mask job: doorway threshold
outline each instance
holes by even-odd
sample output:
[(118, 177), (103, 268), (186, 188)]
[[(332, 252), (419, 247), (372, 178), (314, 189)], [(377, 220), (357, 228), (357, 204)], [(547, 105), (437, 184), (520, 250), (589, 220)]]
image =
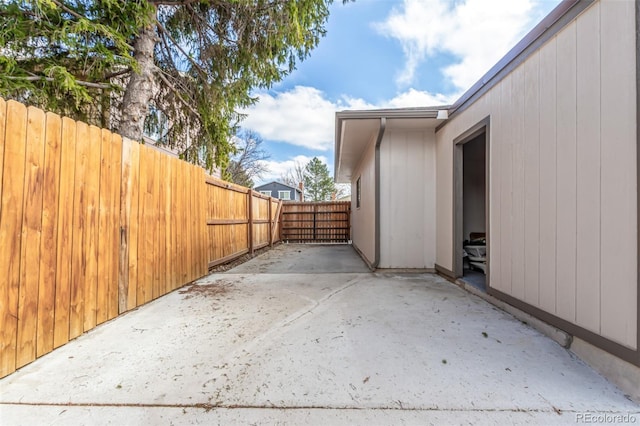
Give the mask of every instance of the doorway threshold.
[(464, 273), (460, 280), (467, 284), (484, 292), (486, 292), (486, 275), (481, 272), (469, 269), (464, 269)]

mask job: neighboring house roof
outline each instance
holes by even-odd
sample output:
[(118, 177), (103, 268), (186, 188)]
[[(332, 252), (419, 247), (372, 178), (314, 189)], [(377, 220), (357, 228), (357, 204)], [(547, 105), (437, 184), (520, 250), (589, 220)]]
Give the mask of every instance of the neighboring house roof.
[(254, 190), (259, 191), (266, 187), (270, 185), (276, 184), (277, 185), (286, 187), (296, 191), (297, 193), (301, 193), (302, 192), (299, 188), (280, 182), (276, 181), (272, 181), (272, 182), (265, 183), (261, 185), (254, 187)]
[[(565, 0), (558, 5), (479, 80), (457, 100), (451, 105), (417, 108), (408, 108), (350, 111), (341, 111), (336, 113), (335, 139), (335, 178), (337, 182), (349, 182), (354, 168), (367, 144), (375, 137), (379, 144), (385, 129), (400, 124), (405, 120), (414, 122), (422, 118), (420, 128), (438, 127), (444, 125), (447, 119), (463, 111), (494, 86), (512, 70), (520, 64), (531, 54), (592, 3), (588, 0)], [(349, 140), (348, 146), (342, 143), (345, 138)]]

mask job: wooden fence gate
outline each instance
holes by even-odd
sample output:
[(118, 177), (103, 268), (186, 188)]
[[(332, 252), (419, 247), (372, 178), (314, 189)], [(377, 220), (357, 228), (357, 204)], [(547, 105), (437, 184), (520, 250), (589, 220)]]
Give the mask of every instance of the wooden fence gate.
[(288, 242), (309, 243), (319, 242), (328, 243), (344, 243), (350, 241), (350, 228), (351, 202), (347, 201), (338, 202), (283, 202), (281, 221), (281, 239)]

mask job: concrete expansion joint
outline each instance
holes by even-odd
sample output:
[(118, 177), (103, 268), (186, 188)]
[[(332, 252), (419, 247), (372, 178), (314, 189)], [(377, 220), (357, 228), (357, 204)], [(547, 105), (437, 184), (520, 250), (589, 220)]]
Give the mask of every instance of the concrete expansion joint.
[[(63, 402), (6, 402), (0, 402), (0, 406), (8, 406), (13, 405), (17, 406), (70, 407), (103, 407), (126, 408), (157, 408), (200, 409), (207, 412), (218, 409), (226, 409), (230, 410), (237, 409), (286, 410), (322, 410), (345, 411), (396, 411), (419, 412), (478, 413), (555, 413), (560, 416), (582, 413), (582, 410), (565, 410), (552, 406), (548, 408), (523, 408), (519, 407), (507, 408), (489, 408), (473, 407), (465, 408), (430, 406), (407, 406), (397, 401), (395, 405), (365, 406), (339, 405), (287, 405), (265, 404), (231, 404), (219, 402), (213, 403), (172, 404), (168, 403), (161, 404), (157, 403), (101, 403), (87, 402), (83, 403)], [(599, 410), (598, 413), (615, 415), (621, 412), (613, 410)], [(640, 411), (636, 412), (624, 412), (629, 415), (640, 415)]]
[[(299, 311), (291, 315), (282, 322), (281, 327), (285, 327), (290, 325), (306, 315), (311, 313), (324, 303), (340, 293), (359, 283), (361, 280), (361, 278), (357, 277), (350, 280), (344, 285), (332, 291), (326, 295), (321, 298), (317, 300), (306, 297), (303, 297), (310, 302), (313, 306), (308, 308), (304, 308), (302, 312)], [(300, 293), (296, 295), (300, 297)]]

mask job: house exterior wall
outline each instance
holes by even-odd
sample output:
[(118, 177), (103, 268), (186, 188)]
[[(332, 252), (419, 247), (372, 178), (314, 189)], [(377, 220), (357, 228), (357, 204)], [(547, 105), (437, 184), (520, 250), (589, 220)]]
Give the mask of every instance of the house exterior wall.
[(437, 133), (437, 265), (453, 271), (453, 140), (487, 116), (490, 121), (489, 148), (489, 267), (491, 288), (595, 334), (632, 350), (638, 349), (637, 204), (635, 3), (628, 1), (596, 1), (468, 108), (452, 117)]
[(433, 129), (423, 130), (411, 130), (387, 128), (380, 147), (380, 259), (379, 268), (406, 268), (433, 269), (435, 265), (435, 184), (436, 180), (435, 149), (435, 137)]
[[(365, 150), (362, 156), (359, 164), (354, 172), (351, 184), (352, 204), (352, 242), (355, 247), (365, 258), (370, 265), (375, 261), (375, 140), (372, 139)], [(361, 188), (360, 207), (357, 206), (357, 189), (356, 185), (359, 177), (361, 180)]]
[(286, 185), (281, 184), (277, 182), (270, 182), (272, 183), (265, 184), (254, 188), (254, 190), (259, 192), (264, 191), (271, 191), (271, 197), (276, 198), (280, 198), (279, 191), (288, 191), (290, 196), (289, 201), (299, 201), (300, 197), (297, 192), (298, 191)]

